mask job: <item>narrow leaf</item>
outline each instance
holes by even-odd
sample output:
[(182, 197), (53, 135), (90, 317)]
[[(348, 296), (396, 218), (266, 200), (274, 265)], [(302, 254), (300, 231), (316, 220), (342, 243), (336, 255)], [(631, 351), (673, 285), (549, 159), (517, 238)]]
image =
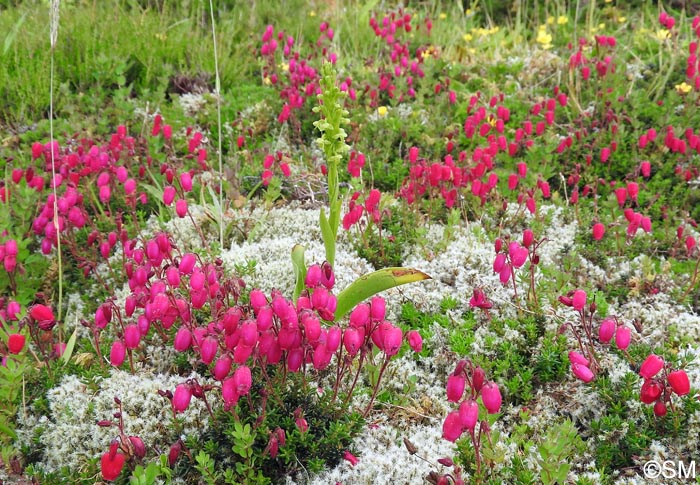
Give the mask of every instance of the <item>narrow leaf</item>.
[(29, 12), (25, 12), (19, 20), (15, 24), (11, 32), (6, 36), (3, 49), (3, 55), (7, 54), (12, 45), (26, 18)]
[(380, 292), (398, 286), (432, 278), (430, 276), (418, 270), (409, 268), (393, 267), (394, 268), (385, 268), (363, 276), (357, 279), (340, 293), (337, 298), (337, 305), (335, 316), (336, 320), (340, 319), (348, 312), (358, 304), (376, 294)]
[(61, 358), (63, 359), (64, 365), (68, 363), (72, 356), (76, 342), (77, 338), (77, 328), (76, 328), (67, 342), (65, 350)]
[(305, 257), (304, 255), (305, 247), (298, 244), (293, 247), (291, 257), (294, 268), (296, 281), (293, 298), (295, 304), (304, 287), (307, 269), (305, 263)]
[(333, 266), (334, 264), (336, 235), (330, 225), (325, 213), (323, 207), (320, 212), (320, 227), (325, 248), (326, 256), (326, 260)]

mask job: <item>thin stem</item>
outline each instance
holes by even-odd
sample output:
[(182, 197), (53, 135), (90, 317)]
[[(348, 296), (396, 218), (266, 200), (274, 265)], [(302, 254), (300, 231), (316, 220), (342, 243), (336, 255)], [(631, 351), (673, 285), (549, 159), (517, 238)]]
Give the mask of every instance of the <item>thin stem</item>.
[(390, 360), (391, 359), (387, 356), (384, 361), (381, 367), (370, 401), (367, 406), (363, 414), (363, 417), (366, 418), (369, 413), (371, 409), (377, 394), (383, 374)]
[(343, 403), (343, 408), (345, 408), (350, 400), (354, 391), (357, 382), (361, 371), (365, 356), (366, 351), (363, 349), (361, 353), (357, 371), (355, 374), (353, 381), (346, 397)]
[(212, 28), (212, 32), (214, 56), (216, 92), (217, 112), (218, 146), (219, 182), (219, 240), (220, 246), (222, 249), (224, 245), (223, 212), (223, 174), (222, 151), (222, 132), (221, 109), (221, 86), (219, 69), (215, 21), (213, 5), (213, 0), (209, 0), (210, 12)]
[(61, 322), (62, 305), (63, 283), (61, 236), (59, 224), (57, 204), (58, 200), (56, 179), (55, 158), (54, 146), (53, 111), (54, 102), (53, 98), (54, 86), (54, 48), (55, 42), (52, 37), (52, 43), (50, 59), (50, 94), (49, 117), (50, 146), (52, 177), (53, 193), (54, 197), (53, 206), (53, 223), (56, 231), (57, 243), (58, 281), (58, 292), (57, 321)]

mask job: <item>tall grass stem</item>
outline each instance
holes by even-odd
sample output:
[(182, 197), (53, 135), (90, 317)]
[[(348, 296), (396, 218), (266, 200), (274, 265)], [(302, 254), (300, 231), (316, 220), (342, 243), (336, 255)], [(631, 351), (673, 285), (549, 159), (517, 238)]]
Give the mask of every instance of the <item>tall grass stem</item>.
[(57, 321), (61, 322), (62, 308), (63, 278), (62, 263), (62, 259), (61, 236), (59, 224), (57, 202), (58, 202), (56, 178), (53, 122), (54, 114), (54, 107), (55, 49), (57, 41), (59, 21), (60, 0), (52, 0), (50, 11), (50, 42), (51, 46), (50, 59), (50, 92), (49, 115), (50, 149), (53, 193), (54, 197), (53, 206), (53, 223), (56, 230), (57, 244), (58, 280), (58, 294)]
[(215, 75), (215, 80), (217, 115), (218, 143), (218, 148), (217, 153), (218, 157), (219, 179), (219, 242), (222, 249), (224, 245), (223, 200), (223, 175), (222, 148), (222, 131), (221, 108), (221, 86), (218, 59), (215, 17), (214, 15), (213, 0), (209, 0), (212, 34), (214, 55)]

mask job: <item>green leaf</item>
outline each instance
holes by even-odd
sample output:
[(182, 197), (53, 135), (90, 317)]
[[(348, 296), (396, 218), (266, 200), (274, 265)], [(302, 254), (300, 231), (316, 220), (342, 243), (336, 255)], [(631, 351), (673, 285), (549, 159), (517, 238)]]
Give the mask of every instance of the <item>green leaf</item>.
[(14, 41), (24, 22), (29, 12), (27, 10), (22, 16), (15, 24), (12, 30), (6, 37), (4, 43), (3, 52), (4, 56), (9, 50)]
[(320, 220), (319, 222), (326, 253), (326, 259), (332, 267), (334, 264), (336, 236), (331, 227), (325, 213), (323, 207), (320, 212)]
[(4, 423), (0, 421), (0, 434), (3, 434), (10, 437), (10, 438), (14, 440), (18, 438), (14, 430), (6, 425)]
[(293, 247), (291, 257), (295, 272), (296, 283), (293, 295), (293, 300), (295, 304), (304, 287), (307, 270), (305, 263), (305, 257), (304, 255), (305, 247), (298, 244)]
[(337, 306), (334, 319), (339, 320), (348, 312), (358, 304), (380, 292), (398, 286), (432, 278), (430, 276), (418, 270), (409, 268), (393, 267), (394, 268), (385, 268), (363, 276), (357, 279), (340, 293), (337, 298)]
[(77, 338), (77, 327), (71, 336), (68, 341), (64, 352), (61, 358), (63, 359), (64, 365), (68, 363), (72, 356), (76, 342)]

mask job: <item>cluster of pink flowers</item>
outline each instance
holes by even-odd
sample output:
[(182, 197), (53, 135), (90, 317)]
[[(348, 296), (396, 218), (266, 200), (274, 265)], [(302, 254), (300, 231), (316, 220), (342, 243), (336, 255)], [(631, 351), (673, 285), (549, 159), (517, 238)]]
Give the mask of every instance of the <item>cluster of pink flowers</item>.
[(0, 244), (0, 260), (2, 261), (3, 267), (7, 273), (14, 273), (17, 267), (18, 245), (17, 241), (14, 239), (8, 239), (1, 243)]
[[(235, 406), (240, 398), (248, 394), (253, 384), (253, 368), (258, 366), (281, 365), (288, 372), (299, 372), (308, 365), (319, 371), (327, 369), (334, 355), (339, 357), (344, 353), (353, 358), (360, 353), (363, 357), (375, 346), (384, 353), (386, 361), (397, 354), (404, 340), (418, 353), (423, 348), (419, 332), (405, 332), (385, 319), (385, 301), (379, 297), (373, 297), (370, 303), (361, 303), (350, 313), (348, 325), (344, 328), (337, 323), (327, 326), (322, 322), (334, 322), (337, 299), (333, 292), (336, 277), (329, 263), (311, 265), (307, 271), (304, 290), (295, 303), (274, 289), (269, 296), (257, 289), (251, 290), (248, 304), (238, 303), (241, 290), (245, 285), (242, 280), (225, 276), (221, 263), (205, 263), (192, 253), (179, 254), (167, 234), (161, 233), (146, 241), (127, 240), (124, 245), (124, 269), (131, 292), (120, 307), (110, 300), (99, 306), (91, 323), (83, 322), (93, 328), (96, 339), (109, 324), (117, 325), (117, 337), (112, 343), (109, 359), (113, 366), (121, 366), (134, 351), (144, 350), (142, 343), (154, 329), (164, 338), (171, 338), (174, 349), (179, 352), (193, 351), (202, 363), (208, 366), (219, 386), (203, 385), (192, 379), (179, 384), (173, 392), (163, 390), (163, 395), (170, 399), (174, 413), (185, 412), (193, 397), (206, 400), (206, 393), (219, 388), (225, 407)], [(206, 311), (210, 323), (202, 325), (197, 311)], [(121, 460), (111, 450), (107, 461)], [(301, 414), (297, 422), (301, 429), (305, 423)], [(284, 443), (277, 435), (275, 448)]]
[[(479, 406), (477, 400), (480, 396), (482, 403), (489, 414), (495, 414), (499, 412), (502, 404), (502, 397), (498, 385), (492, 381), (485, 381), (485, 374), (482, 368), (474, 365), (470, 361), (460, 360), (457, 364), (453, 373), (448, 377), (446, 389), (448, 401), (459, 404), (459, 409), (450, 412), (443, 423), (443, 438), (452, 442), (457, 441), (466, 430), (474, 439), (476, 426), (479, 420)], [(486, 421), (482, 421), (481, 426), (482, 430), (488, 430), (488, 425)]]
[[(688, 50), (688, 58), (686, 62), (686, 76), (690, 84), (696, 91), (700, 91), (700, 59), (698, 59), (698, 41), (696, 40), (689, 43)], [(700, 39), (700, 16), (693, 17), (692, 26), (693, 30), (697, 39)], [(673, 18), (667, 16), (666, 20), (671, 19)], [(661, 17), (659, 21), (663, 23)]]
[(687, 395), (690, 391), (690, 386), (689, 379), (685, 371), (681, 369), (671, 370), (661, 357), (651, 353), (640, 366), (639, 374), (644, 380), (640, 392), (640, 400), (646, 404), (650, 404), (654, 403), (653, 411), (656, 416), (662, 417), (667, 415), (668, 405), (674, 406), (671, 400), (672, 395), (682, 396)]
[(289, 177), (291, 174), (291, 170), (287, 162), (288, 158), (281, 152), (277, 151), (274, 156), (271, 154), (267, 154), (264, 159), (263, 166), (264, 170), (262, 176), (262, 182), (264, 186), (268, 186), (270, 183), (274, 174), (274, 168), (278, 167), (284, 177)]
[(349, 157), (348, 161), (347, 170), (351, 177), (355, 178), (359, 178), (361, 175), (361, 171), (364, 167), (366, 162), (365, 157), (363, 153), (352, 150)]
[(364, 213), (375, 225), (381, 222), (382, 215), (379, 209), (379, 205), (381, 197), (381, 192), (377, 189), (371, 189), (368, 195), (364, 199), (363, 203), (357, 202), (362, 194), (358, 191), (354, 192), (350, 199), (348, 211), (343, 217), (342, 224), (344, 229), (348, 230), (353, 226), (359, 223)]
[[(426, 195), (442, 197), (446, 207), (453, 207), (457, 201), (458, 189), (467, 185), (471, 178), (465, 170), (455, 164), (452, 155), (446, 155), (442, 163), (434, 162), (430, 164), (423, 158), (419, 158), (419, 149), (415, 147), (410, 147), (408, 156), (410, 165), (409, 175), (402, 185), (399, 195), (407, 200), (408, 204), (413, 204)], [(459, 161), (463, 162), (466, 158), (466, 152), (461, 152)], [(497, 182), (497, 178), (491, 182)]]
[[(580, 288), (569, 292), (558, 299), (564, 306), (572, 308), (579, 314), (580, 321), (578, 325), (568, 322), (562, 326), (562, 332), (567, 326), (572, 329), (580, 347), (581, 352), (573, 351), (569, 352), (569, 358), (572, 374), (579, 379), (587, 383), (592, 381), (600, 368), (594, 346), (594, 315), (596, 311), (596, 302), (587, 303), (587, 293)], [(626, 353), (631, 341), (631, 328), (623, 324), (616, 317), (606, 317), (601, 322), (597, 332), (599, 342), (606, 345), (610, 343), (614, 337), (616, 347)]]
[[(400, 101), (407, 97), (415, 97), (416, 91), (415, 80), (426, 76), (422, 68), (427, 47), (419, 47), (412, 52), (411, 43), (408, 38), (412, 32), (421, 30), (421, 24), (412, 25), (412, 21), (417, 20), (409, 14), (401, 10), (385, 14), (380, 21), (374, 15), (369, 22), (377, 37), (383, 39), (389, 50), (383, 58), (388, 58), (388, 62), (377, 66), (379, 81), (376, 88), (368, 85), (365, 89), (369, 94), (371, 108), (379, 105), (382, 94), (391, 99), (395, 98)], [(425, 22), (425, 27), (428, 34), (430, 30), (429, 24)]]
[[(286, 122), (294, 111), (302, 108), (308, 98), (312, 98), (320, 93), (320, 82), (319, 66), (314, 65), (319, 62), (324, 61), (335, 63), (337, 55), (329, 50), (329, 44), (334, 40), (334, 30), (324, 21), (319, 27), (319, 36), (312, 54), (304, 58), (298, 50), (294, 50), (295, 38), (281, 30), (276, 33), (272, 25), (267, 26), (262, 36), (262, 45), (260, 49), (260, 54), (264, 61), (263, 76), (270, 84), (278, 89), (280, 98), (285, 102), (278, 117), (280, 123)], [(280, 66), (282, 62), (284, 66), (280, 74)]]
[(498, 274), (502, 284), (507, 284), (514, 276), (514, 270), (522, 267), (527, 261), (530, 254), (529, 249), (534, 240), (534, 236), (531, 230), (527, 229), (524, 233), (522, 246), (518, 241), (511, 241), (506, 248), (502, 239), (498, 237), (495, 241), (494, 247), (496, 255), (493, 265), (493, 271)]

